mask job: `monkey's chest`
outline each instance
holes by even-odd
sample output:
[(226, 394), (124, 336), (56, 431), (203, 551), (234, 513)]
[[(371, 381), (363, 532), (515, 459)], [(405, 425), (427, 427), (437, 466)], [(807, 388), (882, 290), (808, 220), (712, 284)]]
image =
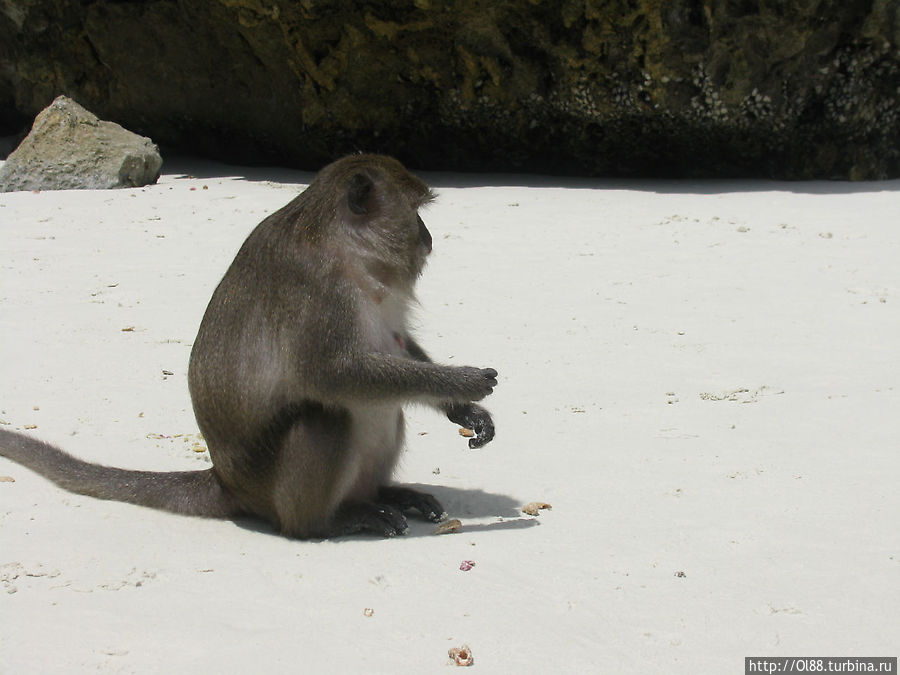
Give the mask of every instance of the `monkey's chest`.
[(383, 324), (372, 327), (366, 334), (366, 351), (391, 354), (397, 356), (406, 356), (406, 345), (401, 328), (392, 326), (387, 324)]
[(406, 333), (405, 320), (405, 303), (389, 295), (380, 303), (375, 303), (368, 299), (363, 300), (359, 307), (359, 324), (361, 331), (361, 337), (367, 351), (371, 351), (396, 355), (406, 355), (406, 346), (404, 337)]

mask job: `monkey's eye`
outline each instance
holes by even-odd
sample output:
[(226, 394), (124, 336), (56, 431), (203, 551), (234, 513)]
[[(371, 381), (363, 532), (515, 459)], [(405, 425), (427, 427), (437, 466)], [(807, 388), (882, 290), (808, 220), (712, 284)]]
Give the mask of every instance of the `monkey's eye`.
[(419, 217), (417, 213), (417, 220), (419, 232), (419, 237), (422, 244), (427, 248), (429, 252), (432, 250), (432, 237), (420, 216)]

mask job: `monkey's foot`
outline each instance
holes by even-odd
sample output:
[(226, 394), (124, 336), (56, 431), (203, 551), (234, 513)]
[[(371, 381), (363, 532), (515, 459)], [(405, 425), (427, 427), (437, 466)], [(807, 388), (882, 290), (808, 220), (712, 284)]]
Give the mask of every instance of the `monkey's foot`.
[(431, 495), (408, 488), (392, 486), (379, 487), (378, 497), (379, 501), (392, 506), (402, 511), (414, 509), (420, 512), (424, 519), (433, 522), (439, 522), (448, 516), (439, 501)]
[(388, 537), (404, 534), (409, 528), (405, 517), (399, 509), (387, 504), (364, 502), (344, 503), (339, 509), (333, 522), (332, 536), (339, 536), (366, 532)]

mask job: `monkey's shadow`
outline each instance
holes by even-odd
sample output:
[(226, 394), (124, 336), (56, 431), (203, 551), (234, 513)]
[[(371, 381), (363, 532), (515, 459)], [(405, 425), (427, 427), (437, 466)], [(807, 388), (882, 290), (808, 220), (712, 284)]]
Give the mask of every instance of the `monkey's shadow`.
[[(404, 483), (403, 486), (433, 495), (443, 506), (447, 514), (447, 519), (459, 519), (462, 523), (461, 532), (467, 533), (531, 528), (539, 525), (538, 519), (523, 516), (519, 502), (509, 496), (486, 492), (479, 489), (464, 489), (435, 485), (412, 483)], [(413, 538), (433, 535), (437, 525), (423, 520), (414, 512), (407, 512), (409, 529), (403, 538)], [(235, 524), (243, 529), (266, 534), (277, 534), (276, 530), (264, 521), (247, 517), (234, 519)], [(361, 534), (334, 538), (334, 542), (362, 540), (380, 541), (382, 538)], [(467, 519), (480, 519), (496, 517), (496, 522), (482, 523), (468, 523)]]

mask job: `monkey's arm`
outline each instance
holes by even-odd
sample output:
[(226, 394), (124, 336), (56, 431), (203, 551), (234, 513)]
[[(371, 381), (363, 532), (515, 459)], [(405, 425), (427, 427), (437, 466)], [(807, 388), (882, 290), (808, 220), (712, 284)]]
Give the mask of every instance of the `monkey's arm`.
[(426, 362), (431, 362), (432, 360), (416, 341), (409, 335), (405, 335), (403, 338), (406, 350), (413, 359)]
[[(439, 407), (451, 422), (474, 431), (476, 435), (468, 440), (469, 447), (473, 449), (482, 447), (492, 440), (495, 434), (495, 430), (490, 413), (482, 407), (474, 403), (464, 403), (442, 402)], [(429, 356), (413, 338), (407, 335), (405, 339), (406, 350), (413, 359), (425, 362), (431, 362)]]
[(473, 401), (478, 401), (491, 394), (497, 383), (497, 371), (491, 368), (480, 368), (468, 366), (452, 366), (416, 360), (382, 352), (346, 354), (313, 364), (307, 372), (306, 381), (315, 383), (311, 393), (317, 393), (325, 401), (388, 399), (400, 399), (440, 405), (445, 401), (462, 404)]

